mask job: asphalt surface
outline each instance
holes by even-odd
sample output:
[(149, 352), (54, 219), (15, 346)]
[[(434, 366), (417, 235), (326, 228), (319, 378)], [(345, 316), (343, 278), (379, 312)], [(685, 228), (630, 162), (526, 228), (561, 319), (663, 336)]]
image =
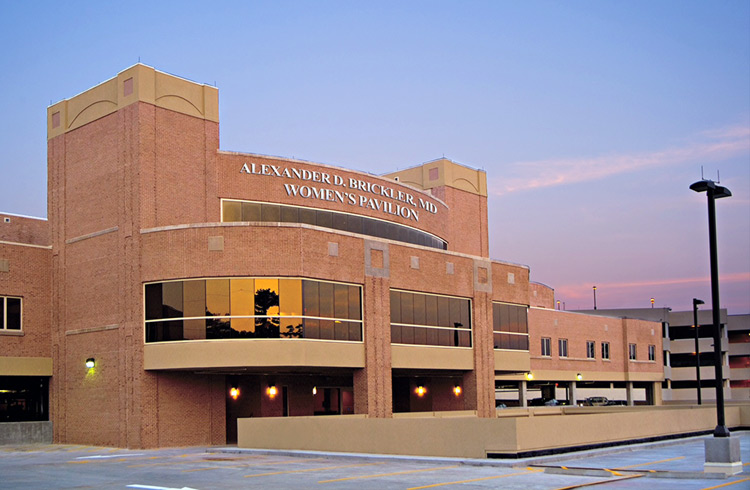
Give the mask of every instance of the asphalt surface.
[(356, 488), (360, 490), (444, 488), (449, 489), (492, 489), (557, 490), (579, 488), (612, 489), (632, 489), (731, 490), (750, 489), (750, 432), (739, 432), (732, 435), (740, 439), (744, 472), (730, 477), (703, 473), (704, 454), (703, 437), (522, 460), (466, 460), (447, 458), (421, 458), (310, 452), (274, 451), (198, 447), (149, 450), (133, 450), (73, 445), (0, 446), (0, 489), (103, 488), (158, 490), (165, 489), (309, 489), (332, 490)]

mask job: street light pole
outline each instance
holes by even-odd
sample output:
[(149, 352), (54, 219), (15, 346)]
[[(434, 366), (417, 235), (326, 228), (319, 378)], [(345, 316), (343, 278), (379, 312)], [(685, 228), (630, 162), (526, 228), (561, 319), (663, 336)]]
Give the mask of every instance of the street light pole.
[(730, 433), (725, 424), (722, 364), (721, 359), (720, 303), (719, 298), (719, 287), (718, 264), (715, 209), (715, 199), (731, 197), (731, 193), (728, 189), (709, 180), (701, 180), (691, 185), (690, 189), (699, 192), (706, 192), (708, 204), (709, 238), (711, 280), (714, 354), (716, 395), (717, 425), (714, 431), (714, 437), (729, 437)]
[(597, 308), (596, 301), (596, 291), (597, 287), (595, 286), (593, 286), (593, 292), (594, 306), (594, 310), (598, 309)]
[(693, 298), (693, 314), (695, 333), (695, 343), (696, 365), (697, 394), (697, 402), (700, 406), (702, 404), (701, 391), (700, 362), (699, 339), (698, 306), (705, 303), (699, 299)]

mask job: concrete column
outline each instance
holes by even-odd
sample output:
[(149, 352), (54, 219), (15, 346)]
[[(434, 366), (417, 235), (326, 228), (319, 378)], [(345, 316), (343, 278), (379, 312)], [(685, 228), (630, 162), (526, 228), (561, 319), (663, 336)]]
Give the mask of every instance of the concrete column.
[(568, 401), (569, 405), (574, 406), (577, 404), (577, 391), (576, 389), (577, 385), (576, 381), (571, 381), (569, 384), (569, 390), (568, 394), (569, 396)]
[(627, 400), (627, 405), (629, 406), (633, 406), (634, 404), (634, 391), (633, 382), (629, 380), (626, 384)]
[(654, 382), (653, 385), (653, 404), (656, 405), (662, 405), (663, 403), (662, 392), (662, 383), (660, 382)]
[(524, 380), (519, 383), (519, 400), (520, 406), (525, 408), (528, 406), (527, 393), (527, 382), (528, 381)]

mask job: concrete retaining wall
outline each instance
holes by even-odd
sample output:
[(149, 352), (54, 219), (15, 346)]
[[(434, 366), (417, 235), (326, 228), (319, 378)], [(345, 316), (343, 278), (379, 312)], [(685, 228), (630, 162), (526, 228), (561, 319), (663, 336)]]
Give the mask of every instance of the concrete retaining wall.
[(6, 422), (0, 423), (0, 445), (31, 444), (51, 444), (53, 440), (52, 421), (38, 421), (36, 422)]
[[(469, 413), (463, 416), (439, 417), (432, 413), (382, 419), (345, 416), (266, 418), (246, 418), (238, 420), (238, 447), (247, 448), (309, 450), (473, 458), (485, 458), (488, 454), (509, 455), (563, 450), (567, 448), (604, 445), (713, 430), (716, 424), (716, 415), (714, 406), (670, 407), (643, 407), (561, 408), (518, 410), (511, 414), (503, 410), (498, 411), (498, 418), (479, 418)], [(750, 404), (725, 407), (726, 421), (729, 427), (750, 426)]]

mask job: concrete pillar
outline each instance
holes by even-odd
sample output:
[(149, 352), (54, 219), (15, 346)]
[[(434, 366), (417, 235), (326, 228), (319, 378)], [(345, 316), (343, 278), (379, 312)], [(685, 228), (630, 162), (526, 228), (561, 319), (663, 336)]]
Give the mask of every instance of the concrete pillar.
[(634, 404), (634, 391), (633, 382), (629, 380), (626, 384), (627, 400), (627, 405), (629, 406), (633, 406)]
[(524, 380), (519, 383), (519, 402), (520, 406), (525, 408), (528, 406), (527, 393), (527, 382), (528, 381)]
[(663, 403), (662, 392), (662, 383), (660, 382), (654, 382), (653, 385), (653, 404), (656, 405), (662, 405)]
[(568, 401), (569, 405), (574, 406), (577, 404), (577, 391), (576, 389), (577, 385), (576, 381), (571, 381), (569, 384), (568, 397)]

